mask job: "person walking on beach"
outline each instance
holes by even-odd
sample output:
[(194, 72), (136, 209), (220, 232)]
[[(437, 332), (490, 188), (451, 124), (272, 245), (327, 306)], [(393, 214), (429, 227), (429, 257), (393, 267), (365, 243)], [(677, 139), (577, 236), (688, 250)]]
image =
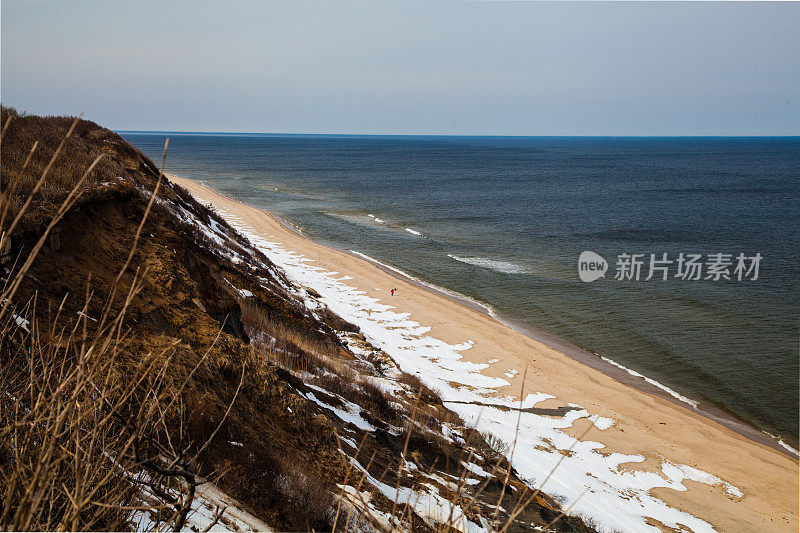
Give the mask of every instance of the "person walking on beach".
[(393, 296), (395, 292), (396, 289), (392, 288), (394, 289), (391, 289), (391, 295)]

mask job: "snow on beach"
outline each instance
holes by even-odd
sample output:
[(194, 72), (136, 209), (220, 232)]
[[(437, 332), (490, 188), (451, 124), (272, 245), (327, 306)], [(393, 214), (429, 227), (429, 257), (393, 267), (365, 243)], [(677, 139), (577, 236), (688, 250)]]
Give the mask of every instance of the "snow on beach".
[[(268, 525), (245, 510), (240, 503), (219, 489), (213, 483), (205, 482), (198, 486), (191, 508), (182, 531), (192, 532), (209, 531), (232, 533), (255, 531), (269, 533), (273, 531)], [(143, 500), (144, 508), (134, 510), (130, 517), (134, 531), (164, 533), (172, 531), (172, 526), (169, 521), (155, 521), (146, 505), (160, 505), (161, 499), (143, 484), (140, 484), (140, 496)], [(136, 475), (129, 473), (132, 478), (142, 480), (143, 474)]]
[[(614, 421), (577, 406), (560, 418), (476, 405), (484, 402), (511, 407), (529, 408), (553, 396), (542, 392), (528, 394), (522, 401), (508, 396), (498, 396), (495, 389), (510, 384), (505, 379), (481, 373), (490, 365), (470, 362), (463, 359), (461, 353), (472, 348), (473, 342), (466, 338), (458, 344), (449, 344), (429, 335), (430, 328), (413, 320), (409, 313), (402, 313), (346, 283), (349, 277), (314, 265), (302, 255), (286, 249), (284, 245), (261, 236), (241, 219), (218, 207), (217, 212), (243, 234), (295, 283), (313, 289), (333, 312), (357, 325), (370, 343), (386, 352), (406, 372), (417, 375), (428, 385), (438, 390), (449, 407), (482, 432), (489, 432), (510, 444), (516, 440), (516, 446), (510, 460), (522, 478), (534, 487), (540, 487), (570, 509), (570, 514), (582, 516), (601, 531), (660, 531), (646, 522), (649, 517), (669, 527), (701, 532), (715, 531), (709, 523), (670, 506), (650, 494), (651, 489), (663, 487), (685, 492), (684, 479), (721, 487), (732, 497), (741, 497), (741, 490), (712, 475), (689, 466), (663, 460), (659, 472), (634, 470), (635, 464), (644, 462), (645, 456), (603, 452), (604, 444), (589, 440), (577, 441), (565, 432), (579, 419), (588, 419), (599, 432), (612, 426)], [(339, 416), (354, 416), (349, 412), (342, 412)]]

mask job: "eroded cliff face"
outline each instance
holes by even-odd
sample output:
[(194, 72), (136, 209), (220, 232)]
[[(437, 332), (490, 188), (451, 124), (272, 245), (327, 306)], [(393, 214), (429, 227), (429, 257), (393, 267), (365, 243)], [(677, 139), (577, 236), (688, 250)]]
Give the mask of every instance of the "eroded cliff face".
[[(558, 518), (558, 506), (523, 485), (500, 453), (469, 428), (417, 379), (402, 372), (387, 355), (368, 344), (357, 328), (330, 312), (313, 292), (293, 284), (260, 252), (219, 217), (180, 188), (162, 178), (149, 215), (143, 219), (160, 174), (155, 165), (117, 135), (88, 121), (80, 121), (54, 163), (49, 176), (23, 213), (25, 201), (71, 123), (69, 118), (22, 117), (4, 108), (2, 120), (12, 117), (2, 143), (3, 200), (9, 209), (3, 228), (22, 211), (4, 254), (2, 270), (6, 280), (14, 278), (69, 192), (98, 154), (104, 157), (80, 188), (80, 196), (52, 230), (8, 304), (16, 321), (3, 329), (2, 368), (15, 370), (1, 385), (11, 387), (36, 374), (25, 366), (34, 339), (67, 366), (77, 364), (67, 343), (109, 338), (111, 343), (97, 356), (112, 358), (103, 371), (133, 392), (115, 399), (114, 409), (104, 399), (91, 407), (98, 413), (113, 410), (108, 419), (120, 436), (133, 431), (135, 446), (103, 451), (120, 464), (104, 467), (130, 486), (128, 501), (144, 506), (123, 518), (129, 522), (97, 522), (92, 527), (173, 524), (178, 503), (185, 500), (191, 481), (173, 480), (158, 469), (179, 466), (190, 475), (211, 479), (243, 509), (277, 530), (381, 529), (488, 529), (493, 519), (501, 527), (509, 521), (511, 530), (527, 530)], [(31, 400), (6, 390), (3, 423), (8, 425), (13, 412), (34, 407)], [(19, 452), (6, 434), (0, 461), (4, 473), (12, 471)], [(151, 414), (158, 423), (134, 423), (153, 394), (163, 399)], [(562, 517), (552, 528), (565, 531), (588, 531), (580, 521)], [(114, 335), (105, 335), (111, 317), (121, 317)], [(219, 527), (242, 527), (221, 515)], [(518, 502), (529, 500), (523, 511), (510, 520)], [(40, 143), (23, 171), (32, 143)], [(143, 361), (154, 369), (151, 377), (143, 374)]]

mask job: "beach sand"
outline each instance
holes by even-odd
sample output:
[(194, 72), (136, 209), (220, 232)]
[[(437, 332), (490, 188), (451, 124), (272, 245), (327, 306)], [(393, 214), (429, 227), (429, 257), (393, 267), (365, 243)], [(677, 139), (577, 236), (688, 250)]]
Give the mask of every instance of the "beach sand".
[[(455, 345), (471, 338), (474, 347), (463, 352), (464, 359), (485, 364), (489, 359), (500, 359), (482, 372), (489, 376), (502, 377), (511, 383), (499, 393), (519, 397), (523, 371), (527, 367), (526, 392), (546, 392), (556, 397), (540, 403), (535, 407), (554, 408), (573, 403), (614, 420), (614, 426), (604, 431), (593, 430), (585, 437), (604, 444), (603, 453), (643, 454), (647, 459), (642, 463), (627, 463), (622, 468), (659, 472), (663, 460), (692, 466), (716, 476), (740, 489), (744, 496), (735, 497), (725, 493), (724, 488), (685, 480), (686, 491), (659, 488), (652, 491), (653, 495), (676, 507), (708, 522), (719, 531), (741, 532), (758, 531), (798, 531), (798, 460), (763, 443), (752, 440), (719, 423), (665, 398), (629, 386), (499, 322), (480, 310), (394, 274), (364, 259), (320, 245), (294, 232), (268, 213), (223, 196), (192, 180), (171, 176), (171, 180), (187, 189), (202, 202), (212, 204), (240, 218), (260, 233), (282, 243), (285, 249), (300, 253), (317, 265), (349, 276), (347, 283), (411, 316), (413, 320), (431, 328), (429, 335)], [(579, 420), (568, 433), (577, 437), (585, 426), (585, 420)], [(511, 377), (504, 373), (516, 368), (519, 373)], [(388, 292), (394, 287), (398, 289), (394, 297)]]

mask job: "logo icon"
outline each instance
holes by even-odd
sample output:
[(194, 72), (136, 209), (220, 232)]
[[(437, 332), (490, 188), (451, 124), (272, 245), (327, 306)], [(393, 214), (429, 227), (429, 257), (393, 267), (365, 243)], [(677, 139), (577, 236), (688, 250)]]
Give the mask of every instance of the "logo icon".
[(578, 261), (578, 273), (582, 282), (592, 282), (599, 278), (604, 277), (605, 272), (608, 270), (608, 264), (604, 258), (598, 254), (590, 251), (583, 251), (580, 255)]

